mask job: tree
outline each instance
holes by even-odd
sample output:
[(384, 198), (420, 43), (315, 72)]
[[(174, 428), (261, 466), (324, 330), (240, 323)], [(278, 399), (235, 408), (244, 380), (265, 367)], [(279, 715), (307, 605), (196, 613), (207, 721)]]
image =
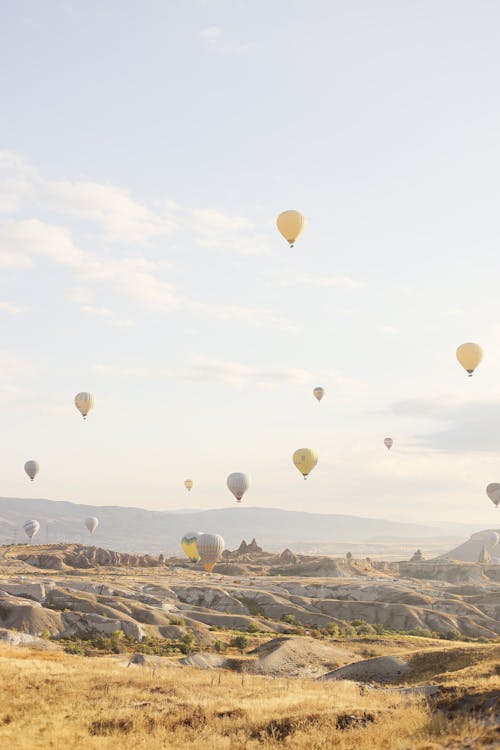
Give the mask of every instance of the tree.
[(234, 647), (238, 648), (242, 654), (247, 646), (248, 646), (249, 641), (246, 635), (241, 634), (233, 638), (232, 642), (231, 643)]

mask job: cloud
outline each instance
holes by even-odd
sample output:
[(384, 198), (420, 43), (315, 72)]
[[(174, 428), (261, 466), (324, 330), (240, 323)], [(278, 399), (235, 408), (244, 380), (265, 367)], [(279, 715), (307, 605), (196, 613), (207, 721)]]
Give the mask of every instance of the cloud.
[(306, 370), (298, 368), (258, 368), (238, 362), (199, 357), (195, 357), (187, 367), (177, 370), (156, 369), (149, 367), (138, 367), (126, 365), (104, 364), (96, 364), (93, 368), (96, 373), (100, 375), (114, 377), (147, 378), (168, 378), (177, 381), (215, 383), (225, 384), (237, 387), (250, 384), (254, 384), (260, 387), (278, 386), (286, 384), (294, 386), (301, 386), (312, 382), (312, 374)]
[(245, 322), (260, 327), (264, 327), (268, 326), (274, 328), (284, 331), (294, 333), (299, 330), (297, 325), (285, 318), (283, 318), (269, 310), (261, 308), (253, 308), (231, 305), (209, 305), (201, 303), (193, 303), (190, 307), (194, 310), (211, 316), (221, 320), (235, 320)]
[(93, 366), (93, 371), (99, 375), (114, 377), (139, 378), (146, 378), (151, 377), (154, 375), (153, 371), (147, 368), (116, 365), (97, 364)]
[(206, 28), (199, 32), (199, 36), (207, 43), (212, 44), (219, 39), (222, 34), (222, 28), (217, 26), (211, 26)]
[(2, 301), (0, 301), (0, 311), (3, 311), (8, 313), (12, 315), (16, 315), (22, 313), (22, 308), (19, 307), (8, 302)]
[(343, 288), (352, 289), (364, 286), (363, 282), (355, 280), (347, 276), (342, 276), (338, 277), (334, 276), (314, 276), (310, 274), (302, 273), (297, 273), (293, 277), (285, 278), (282, 283), (285, 286), (290, 286), (303, 284), (320, 287), (333, 288)]
[(414, 435), (416, 445), (443, 452), (455, 453), (470, 452), (498, 452), (500, 448), (500, 431), (498, 427), (500, 420), (500, 400), (465, 402), (443, 398), (433, 399), (413, 399), (397, 403), (392, 406), (391, 411), (398, 416), (423, 419), (442, 423), (445, 428)]
[(26, 163), (24, 159), (17, 154), (7, 151), (0, 151), (0, 213), (14, 213), (18, 211), (23, 201), (33, 193), (40, 178), (37, 170), (30, 165)]
[(399, 329), (392, 325), (388, 324), (380, 327), (379, 332), (385, 335), (395, 335), (399, 333)]
[(75, 274), (85, 280), (110, 283), (117, 291), (138, 301), (150, 308), (166, 310), (178, 306), (180, 299), (172, 285), (154, 275), (161, 264), (141, 258), (119, 258), (99, 256), (82, 250), (75, 245), (68, 230), (62, 227), (52, 225), (33, 219), (6, 222), (0, 228), (0, 259), (3, 252), (11, 253), (14, 248), (19, 257), (28, 258), (28, 253), (44, 256), (57, 263), (72, 269)]
[[(92, 251), (88, 251), (76, 244), (69, 229), (56, 223), (33, 218), (10, 219), (0, 224), (0, 268), (30, 268), (40, 256), (70, 270), (77, 280), (77, 286), (67, 291), (66, 296), (80, 306), (84, 314), (90, 314), (90, 308), (96, 308), (87, 287), (96, 284), (107, 284), (117, 293), (134, 300), (146, 308), (163, 311), (181, 310), (210, 316), (220, 320), (235, 320), (262, 327), (267, 326), (290, 332), (297, 330), (295, 324), (270, 310), (232, 305), (211, 304), (189, 299), (161, 276), (168, 266), (164, 261), (155, 261), (142, 256), (118, 255), (107, 248), (98, 252), (93, 248), (103, 246), (102, 238), (92, 238)], [(30, 195), (29, 209), (50, 208), (53, 213), (74, 217), (97, 225), (104, 233), (104, 240), (122, 243), (143, 242), (166, 233), (181, 229), (191, 233), (197, 245), (240, 253), (262, 253), (268, 250), (264, 236), (256, 231), (249, 219), (236, 215), (229, 216), (213, 209), (186, 207), (166, 200), (161, 211), (156, 212), (132, 199), (128, 192), (114, 186), (89, 181), (45, 180), (19, 157), (8, 152), (1, 152), (0, 175), (4, 167), (4, 184), (14, 186), (9, 206), (18, 208), (23, 197)], [(115, 325), (130, 325), (129, 321), (115, 321)]]
[(82, 305), (88, 305), (92, 302), (93, 298), (93, 293), (90, 289), (83, 287), (73, 287), (64, 291), (64, 297), (69, 300), (77, 304)]
[(260, 386), (277, 385), (283, 384), (300, 385), (311, 382), (312, 376), (308, 371), (295, 368), (280, 368), (276, 369), (256, 368), (236, 362), (207, 359), (199, 357), (194, 360), (192, 365), (184, 371), (184, 379), (193, 381), (214, 382), (237, 386), (254, 383)]
[(155, 212), (131, 198), (128, 192), (115, 186), (88, 181), (67, 181), (44, 182), (44, 200), (53, 211), (82, 218), (98, 224), (105, 229), (107, 240), (126, 243), (146, 241), (153, 237), (166, 234), (178, 228), (173, 216)]
[(114, 327), (132, 327), (134, 323), (130, 320), (126, 320), (118, 318), (113, 311), (107, 308), (88, 305), (84, 305), (80, 308), (81, 312), (92, 317), (96, 317), (101, 319), (108, 324)]

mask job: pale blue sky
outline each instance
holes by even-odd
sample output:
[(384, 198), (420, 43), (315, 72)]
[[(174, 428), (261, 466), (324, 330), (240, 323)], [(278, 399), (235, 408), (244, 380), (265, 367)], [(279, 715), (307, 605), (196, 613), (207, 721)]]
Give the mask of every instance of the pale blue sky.
[[(234, 502), (224, 483), (230, 471), (247, 471), (253, 480), (247, 504), (426, 521), (447, 519), (499, 525), (484, 485), (500, 479), (500, 311), (496, 290), (499, 271), (499, 69), (500, 5), (496, 2), (319, 2), (214, 0), (175, 2), (26, 2), (0, 3), (0, 400), (3, 438), (0, 494), (161, 508), (218, 507)], [(275, 215), (288, 208), (298, 208), (309, 218), (306, 231), (291, 251), (274, 227)], [(485, 361), (470, 381), (454, 359), (458, 343), (477, 340), (485, 349)], [(290, 463), (294, 448), (315, 447), (321, 460), (306, 483)], [(94, 392), (97, 406), (84, 425), (71, 402), (80, 389)], [(31, 487), (21, 468), (28, 457), (37, 459), (43, 468)], [(320, 406), (310, 393), (319, 383), (328, 390)], [(189, 475), (196, 488), (187, 496), (181, 484)], [(396, 441), (390, 454), (382, 444), (387, 434)]]

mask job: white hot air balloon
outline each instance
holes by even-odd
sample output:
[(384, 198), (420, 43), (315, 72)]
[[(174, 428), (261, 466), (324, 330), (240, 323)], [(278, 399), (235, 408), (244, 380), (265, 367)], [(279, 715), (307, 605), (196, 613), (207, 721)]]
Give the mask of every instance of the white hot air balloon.
[(485, 546), (490, 550), (494, 548), (498, 544), (499, 540), (499, 535), (496, 531), (492, 530), (488, 530), (481, 539), (484, 539)]
[(89, 517), (85, 519), (85, 525), (88, 530), (91, 534), (93, 534), (97, 527), (99, 523), (99, 521), (97, 517)]
[(325, 393), (325, 389), (322, 387), (317, 386), (313, 390), (313, 394), (316, 399), (317, 399), (319, 403), (322, 399)]
[(500, 483), (491, 483), (487, 485), (486, 491), (487, 495), (497, 508), (500, 504)]
[(36, 520), (29, 520), (24, 523), (23, 528), (26, 534), (30, 540), (37, 534), (40, 528), (40, 523)]
[(38, 473), (40, 468), (38, 463), (34, 460), (30, 460), (25, 463), (24, 468), (25, 471), (31, 480), (32, 482)]
[(216, 563), (221, 557), (225, 547), (224, 539), (219, 535), (215, 534), (203, 533), (198, 538), (196, 542), (197, 550), (201, 561), (206, 571), (211, 573)]
[(88, 413), (94, 406), (95, 401), (93, 395), (87, 392), (80, 392), (75, 396), (74, 401), (76, 407), (82, 415), (85, 420)]
[(383, 442), (387, 449), (390, 450), (392, 447), (393, 443), (393, 439), (390, 437), (386, 437)]
[(227, 486), (236, 499), (239, 504), (243, 496), (250, 486), (250, 480), (247, 474), (236, 472), (230, 474), (227, 478)]

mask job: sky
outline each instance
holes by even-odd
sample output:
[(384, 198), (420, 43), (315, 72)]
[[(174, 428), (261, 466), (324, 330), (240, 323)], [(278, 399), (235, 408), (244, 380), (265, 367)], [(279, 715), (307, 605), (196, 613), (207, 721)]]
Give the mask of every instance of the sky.
[[(234, 501), (224, 483), (230, 471), (247, 471), (253, 483), (243, 502), (255, 506), (349, 514), (430, 523), (451, 520), (498, 526), (498, 514), (484, 493), (488, 482), (500, 482), (500, 308), (497, 291), (499, 271), (500, 5), (493, 0), (361, 0), (351, 3), (328, 0), (107, 0), (22, 0), (0, 3), (0, 401), (2, 418), (0, 495), (163, 509), (229, 507)], [(291, 208), (307, 216), (307, 228), (291, 250), (275, 228), (276, 215)], [(486, 356), (471, 379), (454, 358), (457, 346), (466, 341), (480, 342)], [(306, 483), (292, 465), (292, 452), (301, 446), (316, 449), (320, 461)], [(97, 405), (84, 423), (72, 403), (77, 391), (92, 391)], [(42, 469), (32, 485), (22, 470), (26, 459), (37, 459)], [(317, 384), (327, 391), (320, 405), (311, 394)], [(189, 495), (182, 485), (188, 476), (196, 484)], [(387, 435), (395, 440), (390, 453), (382, 443)]]

